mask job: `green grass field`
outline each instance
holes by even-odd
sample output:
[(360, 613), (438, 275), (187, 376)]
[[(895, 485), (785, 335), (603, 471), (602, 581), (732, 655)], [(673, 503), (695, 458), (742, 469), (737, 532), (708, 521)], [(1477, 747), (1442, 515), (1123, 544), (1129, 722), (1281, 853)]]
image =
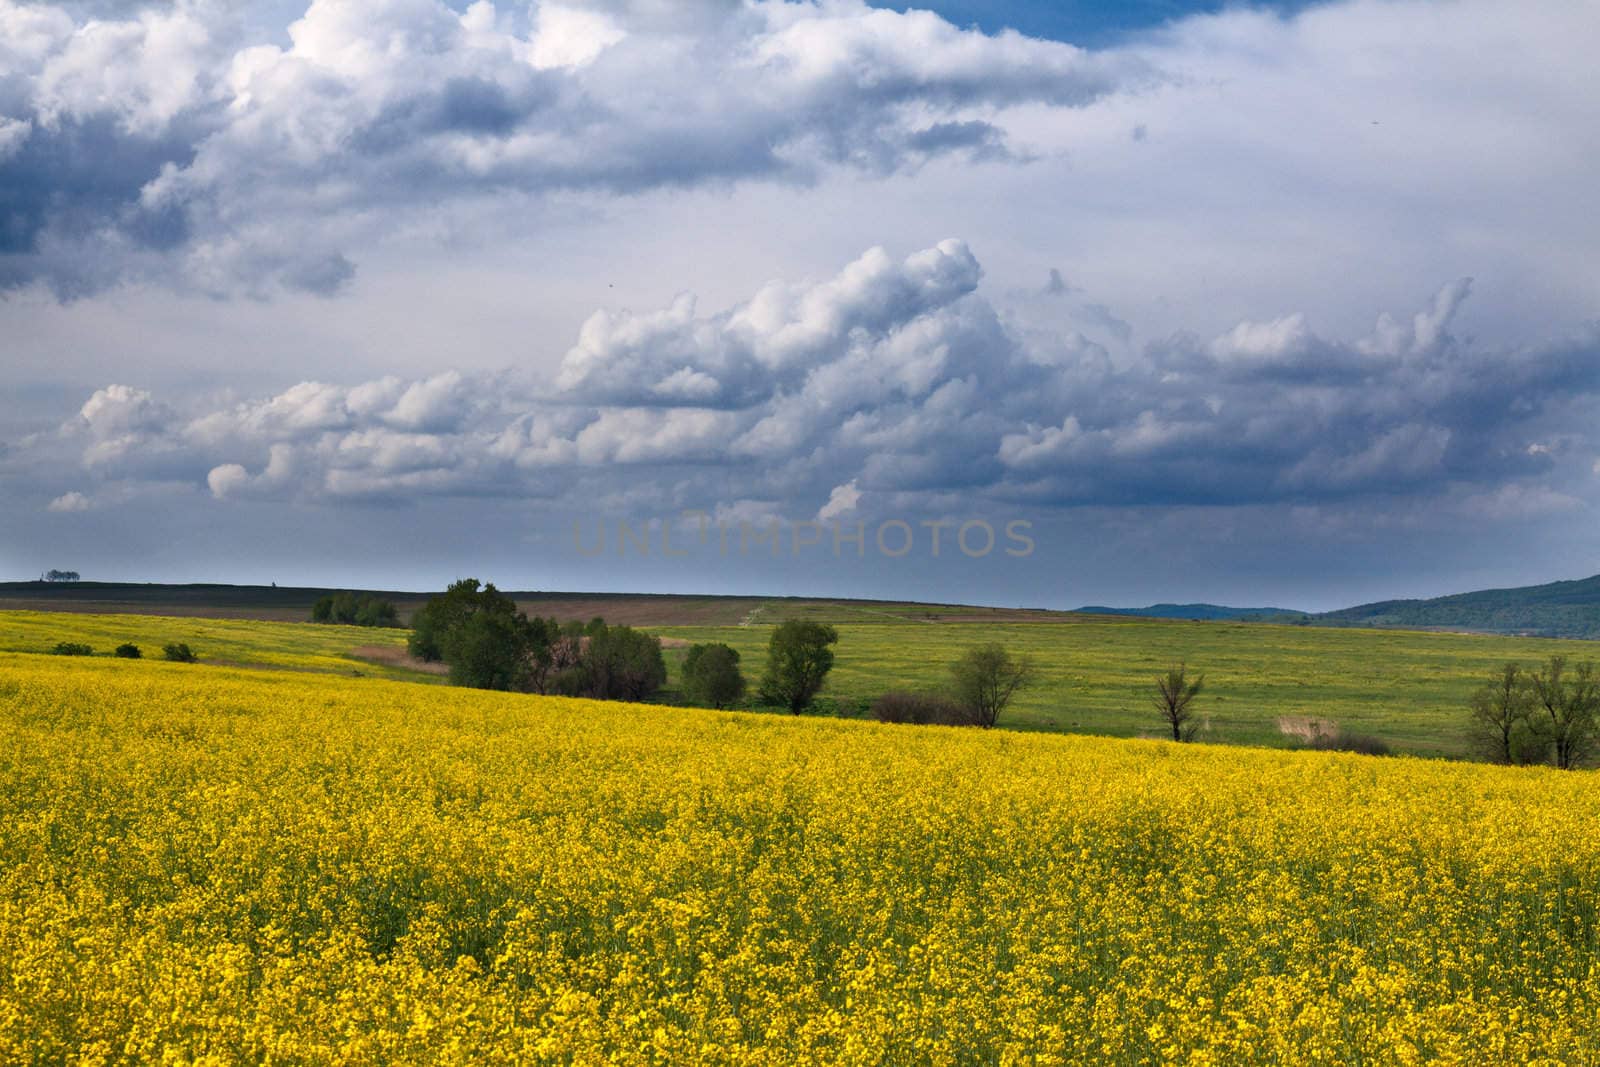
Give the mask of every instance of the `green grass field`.
[(403, 648), (408, 630), (151, 615), (0, 611), (0, 652), (48, 652), (59, 642), (88, 643), (97, 655), (109, 655), (120, 643), (138, 644), (145, 658), (161, 659), (164, 644), (186, 642), (198, 656), (202, 664), (369, 675), (400, 680), (438, 681), (438, 677), (379, 661), (376, 657), (355, 655), (357, 648)]
[[(1598, 648), (1590, 642), (1393, 631), (1343, 630), (1252, 624), (1085, 617), (1080, 622), (1007, 624), (843, 624), (827, 694), (849, 707), (891, 688), (936, 688), (944, 684), (949, 664), (971, 645), (994, 640), (1033, 657), (1039, 668), (1039, 684), (1021, 694), (1001, 725), (1019, 729), (1076, 732), (1128, 737), (1159, 733), (1160, 725), (1149, 702), (1155, 676), (1170, 664), (1184, 662), (1208, 677), (1201, 703), (1209, 727), (1201, 736), (1210, 741), (1280, 746), (1297, 743), (1279, 731), (1279, 718), (1301, 716), (1332, 720), (1349, 729), (1377, 735), (1401, 751), (1434, 756), (1463, 756), (1466, 699), (1484, 676), (1509, 659), (1532, 665), (1557, 652), (1576, 660), (1594, 659)], [(739, 650), (747, 678), (758, 677), (770, 629), (754, 625), (729, 628), (660, 628), (659, 634), (695, 641), (722, 641)]]
[[(1155, 674), (1180, 660), (1208, 677), (1201, 705), (1207, 725), (1201, 739), (1224, 743), (1291, 747), (1300, 742), (1280, 730), (1280, 719), (1302, 717), (1330, 720), (1349, 730), (1378, 736), (1403, 753), (1456, 758), (1469, 754), (1464, 735), (1466, 698), (1482, 679), (1507, 659), (1533, 665), (1557, 652), (1576, 660), (1593, 659), (1598, 648), (1590, 642), (1395, 631), (1309, 628), (1256, 624), (1083, 617), (1061, 622), (927, 622), (909, 613), (880, 615), (881, 621), (840, 621), (836, 665), (824, 694), (825, 706), (845, 715), (860, 715), (864, 704), (889, 688), (936, 689), (944, 684), (949, 664), (970, 646), (996, 640), (1035, 659), (1039, 683), (1021, 694), (1000, 725), (1013, 729), (1131, 737), (1160, 734), (1149, 696)], [(167, 642), (188, 642), (206, 664), (309, 671), (438, 682), (399, 659), (407, 632), (272, 621), (0, 611), (0, 651), (45, 652), (62, 640), (87, 643), (103, 656), (127, 640), (155, 658)], [(752, 689), (760, 674), (771, 622), (790, 614), (780, 605), (749, 617), (749, 626), (652, 626), (652, 633), (686, 642), (723, 641), (738, 649)], [(682, 647), (666, 649), (671, 676), (663, 700), (674, 701)]]

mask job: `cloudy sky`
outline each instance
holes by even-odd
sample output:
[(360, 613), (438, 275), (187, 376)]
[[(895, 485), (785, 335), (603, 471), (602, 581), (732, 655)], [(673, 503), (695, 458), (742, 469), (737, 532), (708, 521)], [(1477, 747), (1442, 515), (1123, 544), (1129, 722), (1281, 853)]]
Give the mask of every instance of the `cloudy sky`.
[(847, 0), (570, 0), (564, 4), (373, 0), (0, 3), (0, 577), (29, 578), (52, 566), (103, 579), (261, 581), (428, 589), (468, 573), (518, 588), (827, 594), (1056, 606), (1200, 599), (1315, 608), (1600, 572), (1600, 64), (1600, 9), (1588, 0), (1294, 4), (934, 2), (928, 10)]

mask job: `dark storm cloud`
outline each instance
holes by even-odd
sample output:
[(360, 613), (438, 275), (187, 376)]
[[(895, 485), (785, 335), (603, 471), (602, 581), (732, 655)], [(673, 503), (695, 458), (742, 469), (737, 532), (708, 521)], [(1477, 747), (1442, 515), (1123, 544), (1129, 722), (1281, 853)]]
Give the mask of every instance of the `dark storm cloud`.
[(50, 256), (48, 244), (92, 245), (111, 230), (110, 248), (120, 241), (135, 250), (165, 251), (180, 247), (189, 236), (188, 216), (181, 205), (146, 206), (140, 202), (140, 190), (167, 166), (185, 166), (193, 159), (194, 147), (183, 138), (130, 135), (109, 115), (60, 120), (51, 130), (31, 126), (17, 135), (9, 154), (0, 151), (0, 288), (24, 284), (42, 273), (61, 294), (79, 292), (97, 287), (105, 279), (105, 265), (86, 257), (75, 262)]
[(690, 5), (667, 22), (653, 5), (557, 6), (500, 14), (484, 3), (460, 12), (437, 0), (316, 0), (293, 21), (270, 32), (224, 4), (185, 4), (93, 19), (84, 7), (0, 2), (0, 279), (7, 287), (44, 279), (63, 293), (90, 290), (130, 274), (210, 291), (337, 290), (351, 274), (343, 238), (488, 193), (562, 190), (620, 192), (764, 179), (810, 182), (821, 167), (842, 165), (885, 174), (951, 153), (975, 160), (1015, 159), (993, 110), (1021, 104), (1080, 106), (1141, 75), (1137, 62), (1091, 56), (1065, 44), (959, 30), (928, 12), (894, 13), (856, 4)]

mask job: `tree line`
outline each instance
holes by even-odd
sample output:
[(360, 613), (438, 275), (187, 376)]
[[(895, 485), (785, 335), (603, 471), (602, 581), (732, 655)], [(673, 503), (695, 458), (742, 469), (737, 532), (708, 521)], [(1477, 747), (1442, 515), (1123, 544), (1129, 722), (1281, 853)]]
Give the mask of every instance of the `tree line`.
[[(599, 617), (583, 623), (527, 615), (493, 585), (463, 578), (432, 599), (414, 616), (407, 650), (418, 660), (445, 663), (452, 685), (608, 700), (648, 701), (665, 685), (668, 673), (660, 639), (625, 625), (610, 625)], [(1471, 736), (1476, 752), (1494, 762), (1575, 768), (1600, 758), (1600, 675), (1591, 663), (1572, 664), (1558, 654), (1536, 669), (1507, 662), (1471, 696)], [(870, 712), (877, 720), (894, 723), (994, 726), (1016, 695), (1037, 680), (1036, 665), (995, 642), (968, 650), (948, 667), (948, 686), (941, 691), (887, 691), (871, 703)], [(826, 623), (792, 619), (775, 627), (768, 642), (765, 668), (754, 690), (760, 703), (800, 714), (812, 707), (833, 666), (837, 630)], [(723, 643), (700, 643), (687, 648), (681, 669), (682, 696), (697, 707), (725, 708), (743, 701), (749, 689), (738, 651)], [(1180, 662), (1155, 678), (1150, 697), (1165, 735), (1178, 742), (1194, 742), (1201, 727), (1198, 701), (1206, 679)], [(341, 592), (317, 602), (314, 619), (366, 625), (400, 625), (392, 603)], [(1382, 754), (1389, 749), (1380, 739), (1340, 732), (1312, 739), (1310, 746)]]
[(397, 607), (393, 602), (370, 594), (358, 594), (351, 592), (339, 592), (322, 597), (314, 603), (310, 621), (318, 623), (390, 628), (397, 628), (401, 626)]

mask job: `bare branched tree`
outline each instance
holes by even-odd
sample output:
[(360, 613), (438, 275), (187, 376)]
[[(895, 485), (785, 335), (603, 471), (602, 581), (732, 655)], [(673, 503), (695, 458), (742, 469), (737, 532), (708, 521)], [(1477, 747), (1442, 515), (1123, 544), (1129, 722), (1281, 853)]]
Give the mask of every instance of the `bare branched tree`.
[(1507, 764), (1524, 762), (1535, 755), (1532, 716), (1535, 707), (1534, 694), (1527, 674), (1517, 663), (1507, 663), (1470, 698), (1473, 741), (1485, 757), (1493, 762)]
[(1157, 678), (1157, 690), (1154, 700), (1155, 706), (1170, 727), (1173, 741), (1186, 742), (1193, 740), (1199, 728), (1194, 704), (1204, 685), (1204, 674), (1189, 678), (1185, 664), (1178, 664)]
[(1001, 644), (994, 643), (969, 650), (951, 666), (955, 698), (968, 712), (972, 723), (987, 728), (994, 725), (1017, 691), (1031, 683), (1035, 676), (1035, 669), (1029, 657), (1013, 657)]
[(1586, 662), (1568, 670), (1565, 657), (1557, 655), (1550, 658), (1545, 669), (1531, 674), (1530, 683), (1535, 707), (1533, 718), (1536, 736), (1546, 744), (1556, 767), (1572, 770), (1590, 760), (1600, 739), (1600, 680), (1596, 679), (1592, 664)]

